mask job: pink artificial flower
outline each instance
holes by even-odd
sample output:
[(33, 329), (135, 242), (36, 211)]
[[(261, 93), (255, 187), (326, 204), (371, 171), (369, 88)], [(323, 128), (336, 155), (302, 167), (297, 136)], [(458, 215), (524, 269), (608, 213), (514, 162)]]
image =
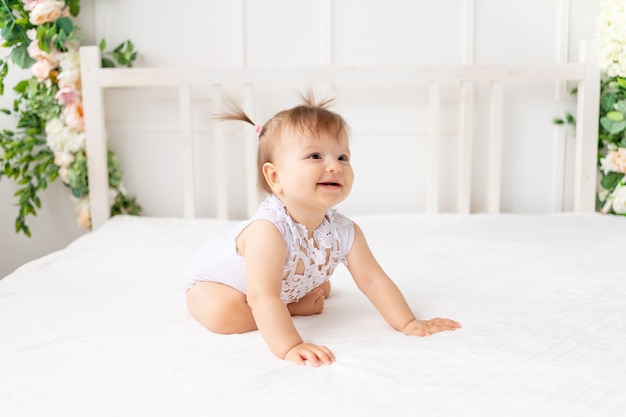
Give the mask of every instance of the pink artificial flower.
[(58, 91), (55, 96), (60, 105), (64, 106), (68, 106), (73, 104), (79, 101), (81, 96), (80, 97), (80, 92), (71, 86), (65, 86), (61, 88)]
[(48, 79), (51, 70), (54, 68), (49, 61), (45, 60), (46, 59), (41, 59), (36, 62), (31, 68), (32, 73), (39, 81), (43, 81)]
[(87, 228), (91, 228), (90, 207), (90, 203), (88, 197), (84, 197), (75, 203), (75, 208), (77, 215), (77, 223), (80, 227)]
[(612, 165), (616, 168), (616, 172), (622, 173), (626, 173), (626, 148), (621, 148), (621, 147), (609, 153), (608, 157), (610, 157)]
[(30, 57), (36, 60), (45, 60), (49, 62), (53, 68), (54, 67), (58, 66), (58, 62), (56, 58), (57, 52), (53, 47), (51, 50), (51, 54), (49, 54), (39, 48), (38, 41), (39, 40), (35, 39), (30, 42), (27, 48), (27, 52)]
[(42, 1), (40, 0), (23, 0), (24, 8), (27, 11), (31, 11)]
[(71, 104), (63, 109), (63, 119), (68, 127), (73, 130), (78, 131), (84, 131), (84, 122), (83, 107), (80, 101)]
[(27, 52), (30, 57), (36, 60), (41, 59), (47, 56), (47, 54), (39, 48), (38, 41), (39, 40), (35, 39), (30, 42), (27, 48)]
[(42, 0), (38, 1), (31, 11), (29, 21), (34, 25), (40, 25), (47, 22), (54, 22), (60, 17), (65, 6), (65, 2), (56, 0)]

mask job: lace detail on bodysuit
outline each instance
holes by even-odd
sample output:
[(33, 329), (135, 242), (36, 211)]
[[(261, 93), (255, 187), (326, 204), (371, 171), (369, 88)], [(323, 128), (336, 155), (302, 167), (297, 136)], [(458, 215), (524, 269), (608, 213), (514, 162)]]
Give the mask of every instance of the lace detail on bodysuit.
[(281, 201), (276, 196), (269, 196), (263, 204), (278, 215), (279, 219), (276, 226), (283, 225), (287, 227), (283, 231), (287, 247), (287, 257), (283, 273), (281, 299), (286, 303), (297, 301), (316, 287), (327, 281), (339, 262), (348, 264), (345, 258), (348, 248), (342, 248), (340, 242), (349, 240), (340, 238), (340, 223), (347, 221), (342, 215), (339, 219), (335, 210), (328, 210), (324, 220), (313, 232), (311, 240), (308, 236), (308, 232), (305, 226), (295, 222), (287, 212)]

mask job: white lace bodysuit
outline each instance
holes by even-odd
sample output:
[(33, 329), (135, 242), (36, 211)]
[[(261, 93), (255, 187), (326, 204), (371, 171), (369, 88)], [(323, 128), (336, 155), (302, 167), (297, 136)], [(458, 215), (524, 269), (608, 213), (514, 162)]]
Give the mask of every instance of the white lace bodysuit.
[[(257, 212), (250, 220), (241, 223), (205, 243), (196, 253), (185, 275), (187, 290), (198, 282), (211, 281), (226, 284), (246, 294), (246, 277), (243, 257), (237, 252), (236, 239), (251, 222), (261, 219), (268, 220), (276, 226), (285, 239), (287, 250), (280, 299), (286, 303), (295, 302), (328, 279), (340, 262), (347, 265), (346, 256), (352, 246), (354, 239), (354, 226), (350, 220), (333, 209), (327, 211), (324, 221), (313, 233), (313, 237), (309, 240), (306, 227), (294, 221), (287, 212), (281, 201), (275, 195), (270, 195), (261, 203)], [(304, 266), (302, 274), (295, 273), (299, 265)]]

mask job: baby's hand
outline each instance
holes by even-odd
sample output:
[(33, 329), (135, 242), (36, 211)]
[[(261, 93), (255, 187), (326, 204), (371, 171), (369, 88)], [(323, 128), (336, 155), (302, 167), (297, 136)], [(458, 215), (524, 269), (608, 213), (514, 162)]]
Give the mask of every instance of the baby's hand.
[(408, 323), (402, 330), (406, 335), (426, 336), (446, 330), (451, 331), (461, 327), (459, 323), (453, 320), (445, 318), (434, 318), (427, 321), (423, 320), (414, 320)]
[(286, 360), (292, 361), (300, 365), (305, 365), (307, 360), (313, 367), (319, 367), (321, 364), (328, 365), (332, 364), (335, 360), (334, 356), (330, 350), (326, 347), (308, 343), (302, 343), (291, 348), (286, 354), (284, 358)]

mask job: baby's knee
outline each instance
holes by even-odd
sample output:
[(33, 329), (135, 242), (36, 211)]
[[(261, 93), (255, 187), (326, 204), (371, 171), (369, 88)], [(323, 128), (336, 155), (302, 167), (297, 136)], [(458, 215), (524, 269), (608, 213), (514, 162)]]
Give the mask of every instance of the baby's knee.
[(193, 288), (188, 290), (186, 299), (188, 308), (192, 316), (207, 329), (213, 332), (223, 334), (229, 334), (240, 333), (253, 329), (247, 329), (249, 321), (246, 316), (252, 314), (245, 310), (247, 305), (239, 299), (235, 297), (220, 297), (221, 294), (216, 294), (203, 288)]
[(221, 317), (208, 317), (200, 323), (206, 328), (212, 332), (220, 334), (231, 334), (242, 333), (239, 329), (232, 325), (232, 323), (227, 320)]

